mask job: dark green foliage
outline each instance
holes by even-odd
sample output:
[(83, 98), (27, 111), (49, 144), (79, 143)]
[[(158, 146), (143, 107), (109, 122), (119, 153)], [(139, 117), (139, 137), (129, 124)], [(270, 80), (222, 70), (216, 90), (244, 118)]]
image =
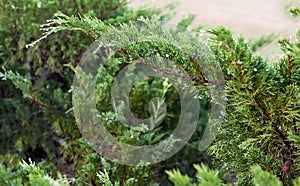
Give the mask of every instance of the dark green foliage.
[[(54, 0), (48, 1), (15, 1), (0, 1), (0, 76), (0, 124), (1, 128), (0, 139), (0, 149), (1, 166), (5, 165), (7, 168), (2, 173), (6, 175), (20, 168), (19, 161), (30, 158), (36, 162), (44, 160), (43, 169), (49, 171), (54, 178), (58, 178), (58, 172), (62, 171), (65, 176), (77, 178), (71, 181), (76, 185), (95, 184), (101, 184), (97, 174), (103, 167), (101, 163), (101, 157), (82, 139), (73, 117), (70, 91), (73, 80), (73, 71), (68, 67), (78, 63), (83, 52), (93, 40), (79, 32), (60, 33), (52, 36), (45, 42), (41, 42), (32, 47), (27, 48), (25, 44), (30, 44), (41, 36), (39, 29), (40, 25), (48, 20), (57, 11), (72, 15), (94, 16), (103, 21), (105, 25), (119, 25), (134, 20), (142, 16), (155, 17), (160, 13), (160, 9), (142, 8), (134, 10), (127, 8), (127, 2), (122, 0), (104, 1), (86, 1), (80, 0), (75, 2)], [(131, 177), (135, 176), (136, 172), (129, 173), (137, 168), (128, 168), (115, 164), (114, 179), (122, 182)], [(145, 179), (145, 175), (149, 175), (146, 168), (143, 173), (136, 177), (135, 184)], [(19, 177), (21, 179), (10, 181), (26, 184), (29, 178)], [(46, 168), (53, 161), (55, 169), (51, 171)], [(33, 175), (33, 180), (42, 178), (45, 174)], [(129, 175), (125, 177), (120, 176), (126, 168)], [(43, 180), (37, 180), (38, 185), (42, 185)], [(7, 176), (3, 176), (6, 181), (11, 179)]]
[[(215, 144), (211, 149), (216, 161), (215, 164), (220, 161), (219, 165), (226, 169), (237, 172), (238, 178), (238, 184), (250, 184), (251, 179), (250, 168), (253, 164), (258, 164), (265, 169), (277, 175), (286, 184), (291, 183), (292, 179), (298, 176), (297, 169), (291, 169), (293, 163), (298, 161), (297, 156), (293, 151), (297, 144), (297, 134), (295, 128), (299, 120), (299, 106), (298, 67), (299, 63), (298, 48), (298, 44), (293, 44), (284, 39), (280, 42), (287, 57), (282, 59), (277, 68), (270, 67), (261, 57), (253, 55), (250, 47), (244, 42), (243, 38), (233, 39), (230, 32), (223, 28), (220, 28), (209, 31), (213, 34), (211, 46), (216, 58), (219, 62), (226, 79), (227, 103), (227, 113), (226, 120), (219, 132), (218, 139)], [(167, 56), (174, 60), (187, 72), (193, 77), (197, 77), (201, 76), (193, 60), (171, 45), (165, 45), (166, 42), (161, 42), (158, 38), (157, 41), (135, 43), (134, 45), (130, 45), (125, 49), (120, 47), (119, 51), (132, 60), (142, 57), (147, 57), (149, 51), (157, 53), (162, 57)], [(61, 26), (59, 25), (51, 29), (48, 34), (61, 30), (79, 28), (94, 38), (107, 33), (119, 32), (114, 27), (106, 26), (103, 22), (85, 17), (81, 19), (66, 16), (61, 14), (54, 20), (50, 23), (65, 23)], [(125, 128), (120, 128), (115, 124), (111, 127), (111, 132), (118, 131), (124, 132), (115, 133), (117, 137), (126, 141), (130, 138)], [(147, 84), (142, 84), (136, 86), (142, 91)], [(116, 69), (110, 73), (114, 75), (119, 69), (113, 66), (109, 68)], [(136, 30), (132, 30), (124, 33), (136, 34)], [(107, 101), (102, 92), (102, 101)], [(113, 75), (108, 81), (99, 81), (106, 82), (112, 81)], [(99, 77), (110, 77), (106, 75), (99, 75)], [(105, 90), (109, 92), (109, 83), (108, 86)], [(122, 37), (125, 41), (126, 34)], [(93, 28), (90, 24), (96, 24)], [(146, 101), (150, 97), (146, 95)], [(296, 139), (293, 141), (289, 139)]]
[[(292, 180), (299, 176), (298, 166), (296, 162), (299, 162), (298, 148), (294, 143), (299, 135), (298, 127), (300, 118), (299, 95), (299, 33), (297, 35), (298, 39), (296, 43), (292, 43), (287, 40), (280, 41), (282, 49), (285, 54), (276, 67), (269, 66), (261, 57), (253, 55), (248, 45), (240, 38), (234, 40), (229, 31), (222, 28), (211, 31), (214, 35), (213, 40), (212, 47), (219, 61), (227, 80), (226, 93), (227, 91), (227, 111), (226, 120), (223, 124), (218, 136), (215, 144), (210, 149), (215, 158), (216, 165), (224, 167), (229, 170), (233, 170), (237, 172), (238, 178), (238, 184), (242, 185), (249, 184), (251, 176), (248, 168), (257, 163), (265, 170), (269, 171), (277, 176), (286, 184), (290, 184)], [(290, 139), (293, 136), (294, 141)]]
[[(0, 46), (0, 63), (1, 67), (0, 102), (0, 150), (0, 185), (49, 185), (50, 183), (82, 185), (168, 185), (165, 169), (176, 169), (167, 173), (172, 183), (176, 185), (223, 185), (236, 180), (226, 179), (226, 172), (237, 174), (237, 185), (264, 185), (272, 182), (272, 185), (299, 185), (300, 159), (299, 155), (300, 141), (299, 129), (300, 119), (300, 31), (296, 35), (296, 42), (283, 39), (279, 41), (284, 55), (271, 66), (262, 57), (254, 55), (253, 51), (270, 40), (273, 36), (263, 37), (251, 44), (246, 43), (243, 37), (233, 38), (230, 31), (222, 27), (207, 30), (207, 43), (198, 43), (194, 37), (177, 37), (178, 42), (171, 39), (177, 32), (186, 31), (195, 16), (191, 15), (180, 22), (175, 30), (163, 31), (158, 25), (167, 18), (167, 14), (159, 17), (160, 9), (128, 9), (125, 1), (77, 1), (73, 2), (53, 0), (48, 2), (1, 1)], [(185, 78), (196, 86), (201, 109), (201, 113), (197, 128), (189, 143), (178, 154), (158, 165), (146, 166), (142, 163), (135, 167), (121, 165), (113, 161), (107, 161), (94, 151), (90, 142), (82, 138), (74, 117), (74, 108), (71, 101), (72, 81), (82, 53), (94, 40), (99, 38), (104, 46), (114, 41), (114, 56), (97, 72), (96, 91), (97, 116), (111, 134), (119, 140), (134, 145), (145, 145), (154, 144), (163, 139), (173, 131), (181, 113), (178, 93), (175, 88), (164, 79), (154, 78), (146, 78), (136, 83), (130, 93), (130, 108), (138, 119), (150, 117), (151, 109), (148, 104), (153, 97), (164, 98), (168, 108), (167, 117), (160, 126), (150, 132), (142, 130), (137, 131), (131, 130), (118, 121), (111, 100), (111, 88), (116, 76), (124, 66), (135, 61), (143, 63), (166, 74), (163, 70), (169, 65), (174, 65), (173, 73), (183, 73), (189, 74)], [(199, 152), (199, 144), (210, 115), (209, 111), (213, 97), (209, 93), (209, 84), (226, 83), (226, 119), (218, 131), (217, 139), (209, 149), (212, 163), (206, 151)], [(192, 51), (197, 48), (207, 54), (207, 44), (211, 50), (223, 73), (224, 79), (214, 71), (210, 72), (217, 77), (216, 82), (210, 81), (210, 75), (199, 66)], [(211, 65), (212, 55), (203, 55), (200, 59), (206, 65)], [(191, 167), (193, 163), (204, 163), (221, 170), (220, 172), (208, 169), (205, 165)], [(139, 19), (138, 23), (146, 25), (139, 30), (129, 21)], [(29, 158), (39, 163), (35, 166), (32, 162), (20, 164), (21, 160)], [(154, 55), (160, 59), (154, 63), (144, 60)], [(38, 39), (41, 34), (38, 30), (40, 23), (45, 35)], [(156, 22), (150, 18), (156, 16), (161, 22)], [(148, 34), (152, 35), (151, 40), (144, 40)], [(132, 37), (142, 39), (132, 43)], [(65, 176), (72, 179), (65, 183)]]

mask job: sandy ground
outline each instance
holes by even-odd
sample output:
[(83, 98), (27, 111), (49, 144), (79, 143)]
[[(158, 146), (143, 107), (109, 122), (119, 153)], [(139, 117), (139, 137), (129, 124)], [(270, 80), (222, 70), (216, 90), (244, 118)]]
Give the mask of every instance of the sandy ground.
[[(285, 8), (287, 5), (291, 4), (300, 6), (300, 0), (185, 0), (177, 2), (179, 3), (176, 9), (177, 14), (171, 21), (171, 23), (175, 23), (182, 18), (186, 17), (190, 13), (196, 14), (197, 16), (192, 26), (203, 24), (211, 25), (215, 26), (219, 25), (223, 25), (231, 29), (236, 34), (240, 34), (249, 39), (258, 38), (259, 36), (272, 33), (276, 33), (280, 37), (289, 37), (293, 35), (297, 28), (300, 29), (299, 19), (294, 19), (287, 15)], [(159, 7), (163, 7), (173, 1), (167, 0), (131, 0), (130, 7), (137, 7), (147, 5), (154, 5)], [(278, 47), (274, 43), (262, 49), (258, 53), (262, 53), (266, 56), (279, 52)]]

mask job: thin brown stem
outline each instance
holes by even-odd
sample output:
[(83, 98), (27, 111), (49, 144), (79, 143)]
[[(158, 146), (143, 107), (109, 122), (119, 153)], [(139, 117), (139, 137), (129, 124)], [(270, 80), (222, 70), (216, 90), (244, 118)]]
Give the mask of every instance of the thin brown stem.
[(76, 30), (81, 31), (94, 38), (95, 40), (99, 38), (100, 37), (96, 34), (86, 30), (82, 28), (72, 28), (72, 30)]

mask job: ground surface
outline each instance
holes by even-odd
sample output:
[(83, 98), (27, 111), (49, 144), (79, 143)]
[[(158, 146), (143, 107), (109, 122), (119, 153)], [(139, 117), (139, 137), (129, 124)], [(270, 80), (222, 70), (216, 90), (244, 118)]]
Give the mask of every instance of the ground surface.
[[(296, 28), (300, 29), (300, 21), (296, 19), (292, 19), (286, 12), (285, 7), (291, 4), (300, 6), (300, 0), (185, 0), (181, 0), (176, 10), (177, 14), (171, 22), (175, 23), (180, 19), (185, 17), (190, 13), (195, 13), (197, 16), (192, 26), (203, 24), (211, 25), (215, 26), (219, 25), (223, 25), (233, 30), (234, 33), (242, 35), (249, 39), (258, 37), (265, 34), (276, 33), (280, 37), (289, 37), (294, 34)], [(173, 1), (167, 0), (132, 0), (130, 4), (131, 7), (137, 7), (145, 5), (153, 5), (162, 7)], [(266, 56), (273, 55), (279, 52), (278, 48), (275, 43), (263, 48), (258, 52)]]

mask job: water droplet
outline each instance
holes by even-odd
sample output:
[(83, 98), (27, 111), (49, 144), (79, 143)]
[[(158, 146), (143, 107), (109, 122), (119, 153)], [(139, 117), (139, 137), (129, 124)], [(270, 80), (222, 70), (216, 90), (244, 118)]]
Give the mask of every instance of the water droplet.
[(206, 30), (202, 29), (198, 31), (201, 33), (206, 33)]
[(224, 117), (225, 116), (225, 112), (223, 111), (220, 112), (221, 117)]
[(205, 97), (202, 95), (198, 96), (199, 99), (201, 100)]
[(37, 8), (41, 8), (42, 3), (40, 2), (37, 3)]
[(168, 81), (166, 79), (163, 83), (163, 86), (166, 87), (168, 86)]
[(243, 62), (239, 60), (238, 60), (237, 64), (241, 65), (242, 63), (243, 65)]

